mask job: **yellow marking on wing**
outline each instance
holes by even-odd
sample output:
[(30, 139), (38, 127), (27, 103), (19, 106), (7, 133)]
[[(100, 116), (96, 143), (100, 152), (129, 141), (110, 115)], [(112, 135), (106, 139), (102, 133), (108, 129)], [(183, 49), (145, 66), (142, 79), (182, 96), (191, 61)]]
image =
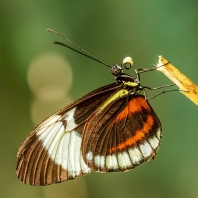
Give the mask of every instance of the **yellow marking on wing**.
[(129, 91), (125, 89), (122, 89), (120, 90), (108, 98), (100, 107), (98, 113), (99, 113), (104, 109), (111, 103), (114, 101), (119, 100), (117, 99), (122, 98), (128, 95), (129, 93)]

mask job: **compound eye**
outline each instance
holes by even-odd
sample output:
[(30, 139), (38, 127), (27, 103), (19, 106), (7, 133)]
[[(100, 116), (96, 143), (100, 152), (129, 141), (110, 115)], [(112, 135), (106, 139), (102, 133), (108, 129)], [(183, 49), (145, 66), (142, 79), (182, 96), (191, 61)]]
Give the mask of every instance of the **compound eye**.
[(122, 74), (123, 72), (122, 68), (118, 65), (114, 64), (114, 65), (111, 69), (111, 73), (116, 76)]
[(124, 68), (128, 70), (132, 68), (133, 67), (133, 63), (134, 63), (131, 57), (127, 57), (123, 59), (123, 62)]

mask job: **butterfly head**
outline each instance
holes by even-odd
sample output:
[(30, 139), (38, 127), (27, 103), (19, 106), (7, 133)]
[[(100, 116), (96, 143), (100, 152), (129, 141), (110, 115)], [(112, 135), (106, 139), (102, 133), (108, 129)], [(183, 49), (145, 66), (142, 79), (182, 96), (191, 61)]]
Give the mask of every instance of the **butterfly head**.
[(133, 66), (133, 61), (131, 57), (127, 57), (123, 59), (123, 63), (120, 65), (122, 66), (120, 66), (116, 64), (114, 64), (111, 68), (111, 73), (116, 77), (123, 74), (123, 67), (128, 70), (132, 68)]
[(122, 67), (116, 64), (114, 64), (111, 68), (111, 72), (115, 77), (119, 75), (123, 74), (123, 70)]

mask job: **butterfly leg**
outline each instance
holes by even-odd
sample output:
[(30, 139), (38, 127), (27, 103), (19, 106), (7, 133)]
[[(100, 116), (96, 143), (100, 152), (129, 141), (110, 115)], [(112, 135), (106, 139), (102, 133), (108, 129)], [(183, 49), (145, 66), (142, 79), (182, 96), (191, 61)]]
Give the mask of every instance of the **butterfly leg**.
[(138, 82), (140, 82), (140, 74), (145, 72), (152, 71), (156, 69), (156, 67), (154, 68), (149, 68), (139, 69), (135, 69), (135, 70), (137, 77)]
[(174, 90), (167, 90), (163, 91), (152, 97), (147, 100), (149, 100), (154, 98), (160, 95), (168, 92), (177, 91), (181, 91), (183, 90), (176, 89)]
[(145, 88), (151, 90), (155, 90), (163, 88), (175, 86), (175, 84), (171, 84), (169, 85), (165, 85), (153, 88), (145, 86), (142, 86)]

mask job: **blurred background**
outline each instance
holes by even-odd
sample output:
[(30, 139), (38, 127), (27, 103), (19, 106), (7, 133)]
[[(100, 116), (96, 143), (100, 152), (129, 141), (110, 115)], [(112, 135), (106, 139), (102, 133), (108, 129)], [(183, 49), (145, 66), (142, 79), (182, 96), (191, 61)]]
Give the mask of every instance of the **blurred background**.
[[(158, 55), (162, 55), (198, 84), (198, 67), (197, 63), (198, 41), (198, 2), (181, 0), (171, 1), (162, 0), (140, 1), (129, 0), (123, 1), (114, 0), (102, 1), (67, 1), (44, 0), (40, 1), (12, 1), (1, 0), (0, 5), (0, 197), (11, 198), (89, 198), (111, 197), (118, 198), (122, 197), (153, 198), (178, 197), (182, 198), (191, 197), (198, 197), (198, 157), (197, 153), (198, 147), (198, 115), (197, 106), (179, 92), (173, 92), (162, 95), (150, 101), (150, 103), (161, 121), (163, 129), (163, 140), (156, 159), (150, 161), (135, 169), (125, 173), (116, 173), (102, 174), (93, 172), (89, 175), (75, 180), (45, 187), (36, 187), (28, 186), (19, 181), (15, 175), (16, 157), (19, 146), (25, 138), (37, 124), (54, 112), (90, 91), (99, 87), (113, 82), (114, 80), (107, 67), (61, 46), (54, 45), (53, 41), (66, 42), (60, 37), (45, 30), (49, 28), (54, 29), (80, 46), (104, 61), (108, 64), (121, 63), (123, 58), (127, 56), (133, 56), (135, 68), (148, 68), (157, 63)], [(163, 74), (157, 71), (141, 74), (141, 81), (143, 85), (155, 87), (172, 83)], [(158, 91), (150, 91), (147, 95), (152, 96), (158, 93)], [(129, 71), (130, 75), (134, 75), (134, 71)]]

